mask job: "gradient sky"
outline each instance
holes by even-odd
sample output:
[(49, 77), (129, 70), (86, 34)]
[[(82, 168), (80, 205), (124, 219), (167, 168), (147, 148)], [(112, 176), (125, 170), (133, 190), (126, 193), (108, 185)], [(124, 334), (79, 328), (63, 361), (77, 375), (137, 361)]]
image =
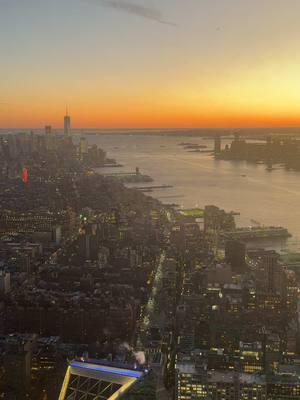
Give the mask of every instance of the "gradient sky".
[(69, 105), (73, 127), (226, 127), (259, 126), (300, 126), (300, 0), (113, 0), (111, 8), (106, 0), (0, 0), (0, 74), (0, 127), (43, 127), (46, 123), (61, 128), (65, 105)]

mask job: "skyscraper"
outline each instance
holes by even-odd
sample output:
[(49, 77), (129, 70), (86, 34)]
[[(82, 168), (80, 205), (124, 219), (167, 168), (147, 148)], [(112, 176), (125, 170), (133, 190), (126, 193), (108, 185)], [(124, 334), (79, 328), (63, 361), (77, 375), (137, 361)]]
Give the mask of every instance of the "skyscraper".
[(281, 269), (279, 263), (278, 265), (278, 261), (279, 255), (275, 252), (270, 252), (264, 256), (263, 259), (263, 264), (265, 277), (265, 281), (266, 287), (268, 292), (273, 293), (280, 289), (280, 281), (282, 269)]
[(70, 135), (71, 133), (71, 119), (69, 115), (68, 114), (68, 109), (66, 109), (66, 115), (64, 117), (64, 134), (66, 135)]
[(85, 137), (81, 137), (80, 139), (79, 150), (80, 154), (80, 158), (83, 159), (88, 152), (88, 142)]
[(52, 127), (50, 125), (46, 125), (48, 126), (45, 126), (45, 135), (52, 135)]
[(244, 272), (246, 264), (245, 265), (246, 248), (245, 243), (239, 241), (233, 240), (226, 242), (225, 247), (225, 256), (226, 260), (231, 266), (233, 271), (239, 273), (240, 273)]

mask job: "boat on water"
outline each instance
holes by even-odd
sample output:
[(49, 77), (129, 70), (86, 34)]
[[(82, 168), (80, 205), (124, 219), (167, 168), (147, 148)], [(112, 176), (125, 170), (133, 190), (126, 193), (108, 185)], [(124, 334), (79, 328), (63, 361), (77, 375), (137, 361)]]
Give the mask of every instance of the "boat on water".
[(179, 145), (177, 146), (192, 146), (190, 145), (194, 146), (195, 144), (194, 143), (186, 142), (182, 142), (177, 144)]

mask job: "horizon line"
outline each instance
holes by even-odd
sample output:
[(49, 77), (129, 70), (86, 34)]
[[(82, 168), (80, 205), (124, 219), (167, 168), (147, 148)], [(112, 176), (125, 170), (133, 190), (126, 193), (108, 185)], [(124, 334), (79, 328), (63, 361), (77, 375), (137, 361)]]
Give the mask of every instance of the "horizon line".
[[(83, 127), (71, 128), (71, 131), (90, 130), (115, 131), (142, 131), (140, 130), (149, 131), (156, 131), (189, 130), (245, 130), (268, 129), (300, 129), (300, 125), (298, 126), (290, 126), (258, 126), (250, 127), (246, 126), (226, 127), (227, 126), (221, 127), (154, 127), (150, 128), (146, 127), (140, 127), (136, 128), (126, 127), (122, 128), (118, 127), (112, 127), (108, 128), (102, 127)], [(45, 126), (33, 127), (0, 127), (0, 130), (44, 130), (46, 125)], [(63, 130), (63, 127), (58, 127), (52, 126), (52, 129), (57, 130)]]

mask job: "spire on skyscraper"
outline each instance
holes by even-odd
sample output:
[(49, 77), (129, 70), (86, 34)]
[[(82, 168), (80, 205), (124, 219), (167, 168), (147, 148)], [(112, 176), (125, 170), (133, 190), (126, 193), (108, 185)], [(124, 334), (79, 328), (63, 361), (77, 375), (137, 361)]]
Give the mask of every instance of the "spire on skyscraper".
[(69, 115), (68, 114), (68, 107), (66, 104), (66, 115), (64, 117), (64, 134), (66, 135), (70, 135), (71, 133), (71, 119)]

